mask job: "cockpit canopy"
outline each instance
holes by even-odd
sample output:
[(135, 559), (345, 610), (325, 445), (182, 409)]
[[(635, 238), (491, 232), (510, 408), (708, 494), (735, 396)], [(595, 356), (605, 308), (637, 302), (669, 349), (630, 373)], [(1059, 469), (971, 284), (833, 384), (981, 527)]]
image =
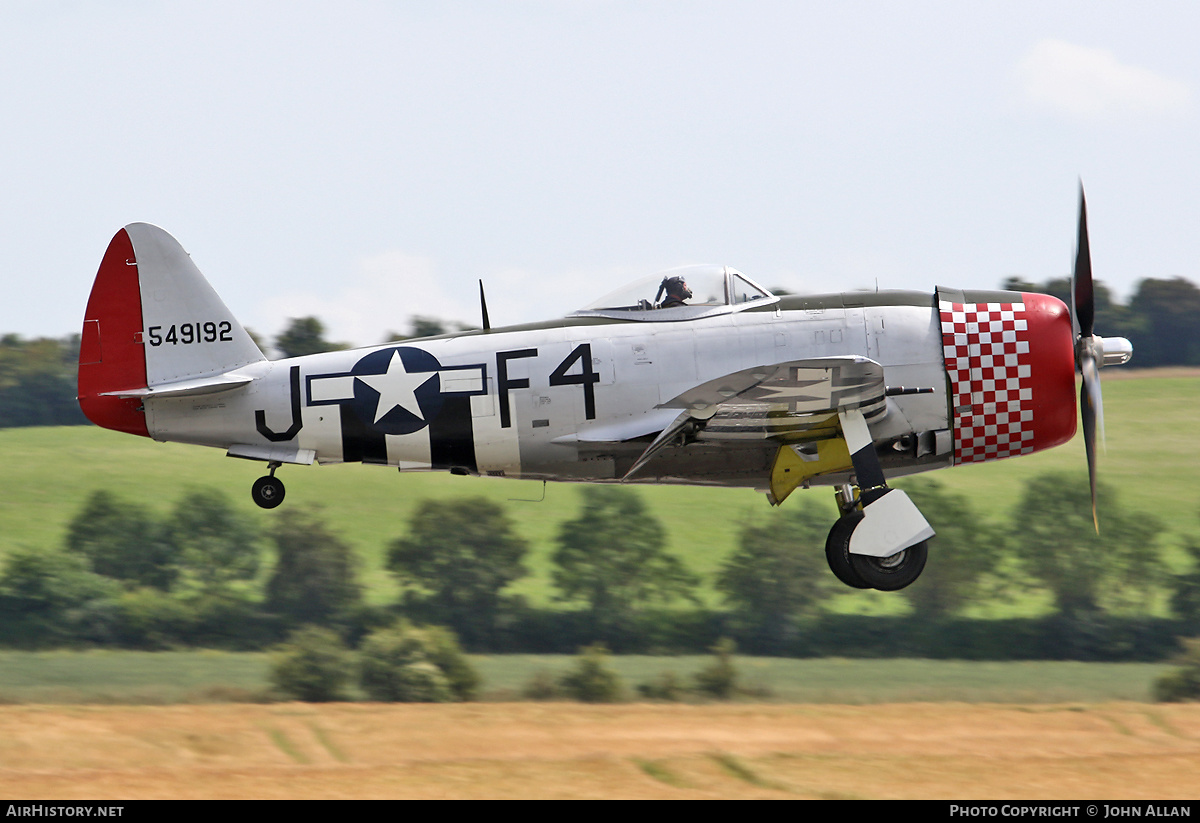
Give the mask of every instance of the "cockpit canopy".
[[(587, 305), (574, 314), (651, 321), (683, 320), (730, 312), (753, 305), (766, 305), (779, 299), (734, 268), (717, 265), (692, 265), (667, 270), (637, 280)], [(680, 304), (669, 300), (663, 286), (672, 278), (683, 278), (692, 296)]]

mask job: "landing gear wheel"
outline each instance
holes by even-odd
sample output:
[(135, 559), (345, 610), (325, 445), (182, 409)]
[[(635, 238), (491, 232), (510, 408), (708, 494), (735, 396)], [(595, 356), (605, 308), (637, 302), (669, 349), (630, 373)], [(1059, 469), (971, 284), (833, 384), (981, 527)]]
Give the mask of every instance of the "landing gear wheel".
[(830, 530), (826, 544), (826, 558), (831, 571), (841, 582), (851, 587), (861, 589), (872, 588), (857, 572), (852, 564), (849, 549), (850, 538), (855, 528), (864, 516), (860, 513), (854, 513), (839, 518)]
[(888, 557), (875, 557), (863, 555), (849, 555), (851, 567), (856, 575), (869, 587), (884, 591), (893, 591), (905, 588), (917, 579), (924, 567), (927, 559), (927, 541), (922, 541)]
[(256, 480), (252, 486), (252, 498), (257, 505), (265, 509), (272, 509), (278, 506), (283, 502), (285, 494), (284, 483), (272, 475), (262, 477)]

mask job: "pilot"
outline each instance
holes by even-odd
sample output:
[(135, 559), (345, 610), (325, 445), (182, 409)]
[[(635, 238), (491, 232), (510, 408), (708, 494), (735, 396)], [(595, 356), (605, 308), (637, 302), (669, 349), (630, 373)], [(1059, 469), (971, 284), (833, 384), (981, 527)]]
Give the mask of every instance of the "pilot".
[(665, 292), (667, 296), (658, 307), (662, 308), (672, 308), (686, 305), (685, 300), (691, 298), (693, 294), (683, 277), (677, 276), (663, 278), (655, 300)]

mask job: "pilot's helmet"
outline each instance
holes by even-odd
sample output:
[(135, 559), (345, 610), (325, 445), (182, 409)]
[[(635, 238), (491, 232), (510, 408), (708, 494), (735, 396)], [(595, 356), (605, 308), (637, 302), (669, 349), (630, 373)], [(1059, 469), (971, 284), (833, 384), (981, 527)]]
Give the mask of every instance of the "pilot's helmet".
[(694, 295), (688, 287), (683, 277), (679, 276), (664, 277), (660, 289), (670, 296), (682, 299), (689, 299)]

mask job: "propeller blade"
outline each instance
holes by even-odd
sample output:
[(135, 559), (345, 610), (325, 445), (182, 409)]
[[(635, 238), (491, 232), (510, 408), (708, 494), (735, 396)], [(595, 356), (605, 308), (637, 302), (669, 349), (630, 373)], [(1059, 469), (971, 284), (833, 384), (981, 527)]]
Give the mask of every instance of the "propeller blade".
[(1080, 191), (1080, 204), (1077, 251), (1072, 279), (1072, 317), (1076, 335), (1089, 338), (1093, 335), (1094, 313), (1094, 295), (1088, 235), (1085, 197), (1081, 184)]
[(1103, 439), (1103, 407), (1099, 376), (1095, 358), (1088, 350), (1083, 356), (1081, 366), (1083, 378), (1080, 390), (1080, 406), (1088, 468), (1093, 519), (1096, 532), (1099, 535), (1097, 508), (1097, 470), (1096, 437), (1098, 429)]
[(1091, 403), (1094, 409), (1095, 418), (1095, 429), (1101, 450), (1106, 451), (1106, 443), (1101, 385), (1098, 371), (1100, 364), (1098, 360), (1092, 359), (1090, 367), (1091, 377), (1086, 379), (1089, 385), (1089, 392), (1091, 396)]
[(1086, 200), (1081, 182), (1077, 250), (1072, 279), (1072, 323), (1076, 338), (1076, 365), (1083, 378), (1080, 393), (1080, 405), (1088, 467), (1093, 520), (1097, 535), (1099, 533), (1097, 507), (1097, 470), (1096, 437), (1098, 429), (1103, 441), (1103, 409), (1097, 357), (1103, 358), (1104, 354), (1102, 342), (1093, 335), (1095, 311), (1094, 290), (1087, 225)]

